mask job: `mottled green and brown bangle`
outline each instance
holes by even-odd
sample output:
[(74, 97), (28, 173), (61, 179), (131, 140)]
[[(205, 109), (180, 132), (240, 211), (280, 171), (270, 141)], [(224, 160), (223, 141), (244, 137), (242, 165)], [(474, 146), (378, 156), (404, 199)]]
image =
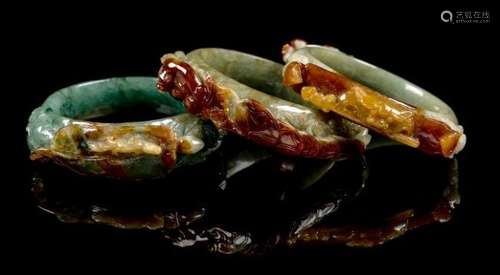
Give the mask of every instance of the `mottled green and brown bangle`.
[[(190, 114), (184, 112), (183, 105), (167, 94), (159, 93), (156, 88), (156, 79), (152, 77), (125, 77), (106, 79), (78, 84), (60, 90), (54, 93), (39, 107), (32, 112), (27, 128), (28, 136), (27, 140), (32, 160), (51, 160), (58, 164), (68, 167), (82, 174), (91, 175), (100, 175), (109, 177), (131, 179), (155, 178), (164, 176), (173, 168), (202, 161), (219, 145), (219, 131), (211, 125)], [(139, 106), (144, 106), (165, 114), (165, 118), (142, 122), (112, 123), (91, 122), (86, 120), (133, 108)]]
[(201, 116), (204, 120), (210, 120), (218, 128), (243, 137), (285, 155), (311, 158), (332, 159), (345, 158), (364, 151), (369, 139), (366, 129), (335, 116), (328, 116), (309, 106), (289, 89), (282, 84), (281, 65), (271, 61), (252, 55), (230, 50), (212, 48), (195, 50), (186, 56), (180, 52), (163, 56), (161, 68), (159, 72), (158, 88), (182, 100), (188, 112)]
[(307, 101), (326, 112), (334, 112), (394, 140), (406, 145), (416, 148), (429, 154), (451, 157), (463, 149), (466, 139), (462, 127), (458, 124), (457, 119), (452, 109), (438, 98), (421, 88), (387, 71), (343, 53), (335, 48), (326, 46), (308, 45), (303, 41), (297, 40), (284, 46), (282, 51), (286, 65), (284, 71), (284, 84), (294, 88)]

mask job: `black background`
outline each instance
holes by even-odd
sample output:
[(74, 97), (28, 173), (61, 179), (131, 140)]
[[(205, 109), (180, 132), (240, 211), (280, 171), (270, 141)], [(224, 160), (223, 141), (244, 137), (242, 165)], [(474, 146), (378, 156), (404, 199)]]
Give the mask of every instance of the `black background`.
[[(460, 155), (461, 189), (464, 201), (457, 218), (450, 223), (417, 232), (382, 247), (369, 250), (354, 250), (346, 249), (297, 251), (281, 255), (322, 262), (375, 259), (384, 263), (403, 262), (410, 264), (429, 261), (460, 267), (474, 262), (478, 268), (496, 254), (485, 251), (497, 241), (490, 222), (493, 215), (495, 171), (489, 169), (491, 161), (487, 156), (495, 153), (495, 138), (491, 137), (494, 114), (493, 102), (497, 92), (494, 50), (499, 49), (495, 40), (497, 13), (491, 6), (466, 7), (438, 6), (424, 8), (415, 6), (387, 7), (344, 7), (310, 2), (294, 6), (284, 3), (270, 9), (265, 5), (249, 6), (233, 3), (235, 11), (222, 9), (208, 4), (192, 4), (169, 6), (92, 7), (76, 6), (62, 10), (23, 9), (23, 17), (7, 26), (12, 48), (6, 59), (15, 58), (9, 78), (14, 85), (11, 91), (6, 91), (8, 100), (3, 106), (8, 115), (8, 136), (15, 139), (4, 151), (11, 176), (5, 178), (9, 192), (5, 194), (8, 214), (1, 224), (13, 232), (8, 238), (12, 245), (11, 255), (34, 260), (39, 259), (79, 265), (105, 260), (113, 264), (142, 259), (150, 266), (175, 266), (178, 256), (189, 260), (193, 255), (180, 250), (171, 251), (166, 244), (159, 244), (156, 238), (99, 228), (69, 228), (40, 213), (32, 204), (28, 187), (31, 175), (24, 130), (30, 111), (41, 103), (51, 92), (74, 83), (115, 76), (146, 75), (155, 76), (162, 54), (178, 50), (188, 51), (202, 47), (223, 47), (247, 52), (278, 61), (282, 44), (294, 38), (301, 38), (314, 43), (331, 45), (399, 75), (438, 95), (454, 109), (466, 131), (468, 139), (467, 147)], [(452, 25), (439, 21), (442, 9), (459, 10), (489, 10), (492, 23)]]

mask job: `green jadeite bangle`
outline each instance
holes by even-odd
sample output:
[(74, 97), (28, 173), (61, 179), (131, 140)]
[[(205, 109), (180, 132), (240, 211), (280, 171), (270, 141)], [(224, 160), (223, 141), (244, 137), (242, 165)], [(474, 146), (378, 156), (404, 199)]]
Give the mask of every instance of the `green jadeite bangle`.
[[(170, 170), (180, 166), (194, 164), (202, 161), (219, 146), (219, 133), (213, 126), (184, 111), (183, 105), (167, 94), (159, 93), (156, 88), (156, 77), (123, 77), (87, 82), (66, 87), (50, 95), (43, 104), (32, 112), (27, 127), (27, 142), (31, 152), (31, 160), (51, 160), (82, 174), (131, 179), (154, 178), (165, 176)], [(89, 119), (100, 117), (139, 106), (155, 109), (169, 117), (149, 121), (118, 123), (103, 123), (87, 121)]]

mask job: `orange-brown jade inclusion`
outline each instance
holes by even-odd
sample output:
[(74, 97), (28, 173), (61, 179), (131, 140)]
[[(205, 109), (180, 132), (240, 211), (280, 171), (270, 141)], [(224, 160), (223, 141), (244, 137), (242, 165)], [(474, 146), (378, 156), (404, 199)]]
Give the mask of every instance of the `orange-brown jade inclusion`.
[(292, 61), (285, 69), (283, 81), (285, 85), (293, 87), (295, 91), (299, 92), (305, 100), (310, 102), (325, 112), (335, 112), (353, 121), (402, 143), (433, 155), (442, 155), (448, 157), (452, 155), (461, 135), (445, 123), (441, 121), (427, 117), (422, 109), (416, 108), (387, 97), (340, 74), (322, 68), (314, 64), (304, 64)]
[(161, 91), (168, 92), (175, 97), (182, 100), (188, 112), (201, 115), (202, 118), (212, 121), (217, 128), (240, 135), (261, 145), (269, 147), (285, 155), (315, 158), (341, 158), (350, 157), (364, 151), (364, 145), (359, 140), (339, 138), (333, 141), (319, 139), (307, 133), (298, 130), (274, 117), (272, 113), (261, 103), (252, 99), (243, 100), (239, 103), (243, 109), (231, 117), (228, 112), (229, 100), (229, 91), (209, 78), (204, 81), (200, 80), (193, 69), (188, 63), (172, 58), (166, 58), (160, 70), (157, 87)]

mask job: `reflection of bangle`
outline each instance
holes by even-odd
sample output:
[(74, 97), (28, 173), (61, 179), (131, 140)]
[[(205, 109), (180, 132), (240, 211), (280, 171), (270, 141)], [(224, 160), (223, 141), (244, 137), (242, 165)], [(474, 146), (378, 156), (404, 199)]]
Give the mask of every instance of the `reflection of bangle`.
[[(126, 77), (108, 79), (77, 84), (60, 90), (54, 93), (39, 107), (32, 112), (27, 128), (28, 134), (28, 145), (31, 151), (31, 159), (36, 160), (49, 159), (83, 174), (98, 175), (120, 178), (151, 178), (164, 176), (171, 168), (201, 161), (218, 145), (218, 133), (216, 129), (192, 115), (184, 113), (183, 105), (168, 95), (159, 93), (155, 87), (156, 79), (151, 77)], [(166, 118), (141, 122), (119, 123), (104, 123), (84, 121), (90, 119), (133, 108), (139, 106), (144, 106), (172, 116)]]
[(327, 112), (332, 111), (399, 142), (419, 149), (427, 153), (451, 157), (463, 148), (466, 140), (461, 126), (457, 124), (457, 119), (452, 109), (437, 97), (409, 82), (391, 73), (341, 52), (334, 48), (325, 46), (307, 45), (304, 41), (296, 40), (283, 47), (284, 60), (287, 64), (284, 71), (284, 83), (299, 92), (306, 101)]
[(369, 140), (367, 130), (346, 120), (328, 118), (315, 109), (302, 105), (303, 101), (289, 89), (282, 85), (281, 65), (259, 57), (235, 51), (220, 49), (201, 49), (191, 52), (186, 57), (183, 53), (167, 54), (162, 59), (163, 65), (159, 73), (158, 89), (168, 92), (177, 98), (182, 99), (188, 111), (214, 123), (218, 128), (243, 137), (285, 155), (305, 157), (338, 159), (362, 152)]

